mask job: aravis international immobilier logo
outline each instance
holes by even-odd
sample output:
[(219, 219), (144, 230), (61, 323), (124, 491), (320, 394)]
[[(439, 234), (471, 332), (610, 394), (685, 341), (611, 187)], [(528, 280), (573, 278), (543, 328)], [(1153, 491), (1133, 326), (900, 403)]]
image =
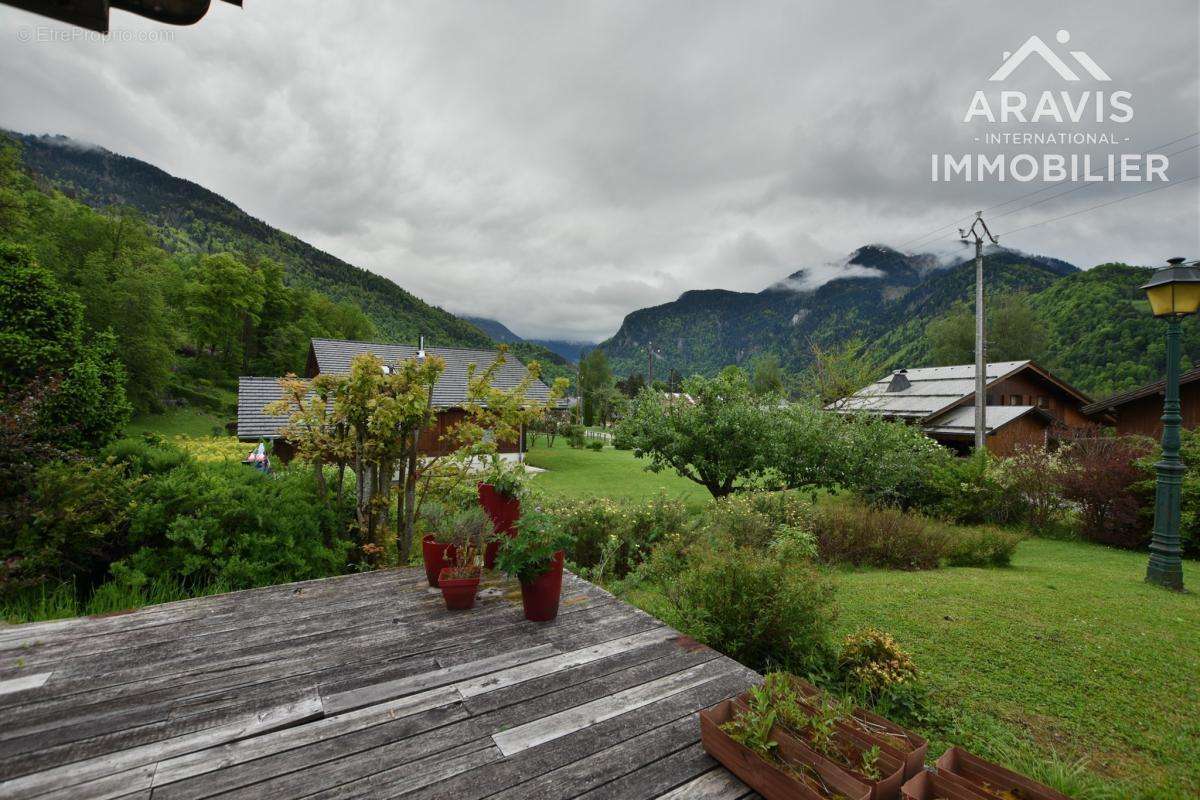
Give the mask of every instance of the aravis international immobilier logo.
[[(972, 147), (995, 149), (991, 152), (931, 153), (931, 179), (935, 182), (1168, 182), (1169, 157), (1160, 153), (1129, 152), (1131, 139), (1124, 129), (1134, 118), (1133, 92), (1115, 85), (1113, 77), (1085, 49), (1069, 49), (1072, 38), (1068, 30), (1058, 30), (1054, 38), (1063, 51), (1057, 50), (1036, 34), (1028, 37), (1015, 51), (1003, 51), (1000, 64), (971, 96), (960, 121), (971, 131)], [(1034, 91), (1006, 87), (1012, 77), (1038, 60), (1048, 67), (1057, 86)]]

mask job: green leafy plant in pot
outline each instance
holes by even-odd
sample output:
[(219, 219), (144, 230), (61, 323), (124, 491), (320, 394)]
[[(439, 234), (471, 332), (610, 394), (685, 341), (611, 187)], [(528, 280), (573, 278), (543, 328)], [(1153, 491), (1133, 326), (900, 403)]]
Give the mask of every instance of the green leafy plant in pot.
[[(494, 454), (477, 487), (480, 504), (491, 519), (496, 533), (512, 536), (516, 522), (520, 518), (521, 500), (526, 493), (524, 466), (517, 464), (510, 464)], [(486, 568), (493, 569), (499, 544), (499, 537), (485, 549), (484, 561)]]
[(481, 576), (480, 555), (486, 542), (492, 536), (491, 525), (480, 509), (472, 508), (453, 516), (447, 527), (452, 541), (451, 546), (453, 550), (452, 564), (441, 569), (438, 576), (438, 584), (448, 609), (468, 609), (473, 607)]
[(561, 591), (564, 550), (571, 542), (571, 538), (557, 519), (538, 510), (522, 516), (516, 526), (516, 535), (503, 541), (497, 555), (496, 564), (499, 569), (516, 577), (521, 584), (523, 605), (526, 618), (531, 621), (549, 621), (557, 616)]

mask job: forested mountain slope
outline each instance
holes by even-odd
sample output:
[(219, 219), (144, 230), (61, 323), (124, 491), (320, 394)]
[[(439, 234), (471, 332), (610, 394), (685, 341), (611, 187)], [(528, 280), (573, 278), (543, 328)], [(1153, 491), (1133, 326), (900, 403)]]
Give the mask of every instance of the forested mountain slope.
[[(251, 260), (265, 256), (283, 265), (287, 284), (314, 289), (335, 300), (350, 301), (364, 311), (387, 341), (414, 342), (423, 334), (431, 345), (489, 347), (493, 340), (474, 325), (420, 299), (387, 278), (349, 264), (246, 213), (225, 198), (189, 180), (177, 178), (148, 163), (60, 137), (9, 134), (22, 144), (24, 165), (43, 182), (97, 209), (125, 205), (137, 209), (159, 231), (161, 242), (168, 251), (210, 253), (231, 251)], [(569, 374), (566, 359), (535, 343), (513, 346), (514, 354), (526, 361), (536, 358), (552, 375)]]

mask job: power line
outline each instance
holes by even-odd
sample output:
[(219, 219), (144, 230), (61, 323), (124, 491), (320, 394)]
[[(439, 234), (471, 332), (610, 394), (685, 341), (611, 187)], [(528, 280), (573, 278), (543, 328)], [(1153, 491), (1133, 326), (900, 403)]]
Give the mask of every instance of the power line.
[[(897, 249), (901, 250), (910, 245), (928, 239), (934, 235), (949, 228), (961, 227), (964, 223), (975, 217), (969, 216), (951, 223), (937, 227), (920, 236), (908, 240), (897, 245)], [(1059, 183), (1054, 183), (1018, 196), (1006, 201), (984, 208), (981, 213), (996, 209), (1045, 192), (1059, 187)], [(1035, 202), (1005, 212), (996, 218), (1004, 217), (1054, 198), (1095, 185), (1095, 183), (1084, 183), (1080, 185)], [(1145, 155), (1200, 134), (1200, 129), (1144, 150), (1141, 154)], [(1200, 147), (1200, 143), (1174, 152), (1166, 155), (1170, 157)]]
[(1000, 236), (1007, 237), (1020, 231), (1068, 218), (1148, 194), (1177, 186), (1200, 178), (1200, 174), (1181, 180), (1170, 183), (1123, 197), (1118, 198), (1083, 209), (1078, 210), (1006, 231)]
[[(1097, 185), (1096, 181), (1091, 183), (1084, 183), (1042, 199), (996, 215), (996, 219), (1008, 216), (1068, 194)], [(1197, 144), (1166, 154), (1168, 158), (1200, 147), (1200, 144)]]

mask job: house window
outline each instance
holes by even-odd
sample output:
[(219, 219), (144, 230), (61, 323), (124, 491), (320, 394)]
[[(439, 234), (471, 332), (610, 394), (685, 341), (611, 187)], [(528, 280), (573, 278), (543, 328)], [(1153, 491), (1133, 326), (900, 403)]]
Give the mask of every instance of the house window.
[(1017, 406), (1022, 405), (1022, 396), (1018, 394), (1011, 395), (1011, 401), (1010, 405)]
[(996, 405), (996, 396), (990, 393), (986, 395), (986, 405)]
[(1039, 408), (1045, 409), (1049, 408), (1049, 404), (1047, 396), (1039, 396), (1037, 399), (1037, 404)]

